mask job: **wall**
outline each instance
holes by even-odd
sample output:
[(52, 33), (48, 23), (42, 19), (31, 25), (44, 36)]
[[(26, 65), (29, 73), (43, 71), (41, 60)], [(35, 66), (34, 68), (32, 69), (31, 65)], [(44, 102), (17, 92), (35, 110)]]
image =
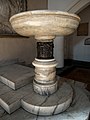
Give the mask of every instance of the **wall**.
[(48, 9), (48, 0), (27, 0), (27, 5), (28, 3), (27, 9), (29, 10), (33, 10), (44, 9)]
[[(63, 62), (62, 62), (64, 58), (68, 59), (68, 58), (80, 60), (85, 61), (89, 61), (89, 56), (90, 56), (89, 52), (88, 48), (89, 50), (89, 46), (84, 46), (84, 48), (82, 44), (81, 46), (83, 47), (77, 46), (79, 45), (76, 45), (77, 47), (74, 46), (76, 41), (78, 41), (78, 39), (77, 38), (73, 40), (72, 41), (73, 37), (71, 36), (67, 36), (69, 37), (65, 37), (64, 42), (64, 53), (63, 53), (64, 55), (62, 57), (60, 56), (61, 52), (62, 51), (55, 51), (55, 56), (57, 61), (59, 61), (59, 67), (63, 67)], [(48, 9), (52, 10), (56, 10), (67, 11), (71, 13), (77, 13), (79, 12), (90, 4), (90, 0), (56, 0), (58, 1), (52, 0), (48, 0)], [(61, 38), (59, 37), (58, 37), (54, 40), (57, 40), (54, 42), (56, 42), (55, 46), (55, 50), (57, 50), (58, 47), (58, 50), (62, 49), (59, 47), (62, 47), (62, 42), (61, 44), (60, 39), (62, 39), (62, 36)], [(80, 49), (78, 52), (79, 47), (80, 47), (80, 48), (82, 52), (81, 54)], [(77, 52), (80, 54), (77, 56), (76, 52)], [(83, 59), (79, 58), (79, 57), (80, 55), (82, 58)], [(83, 50), (84, 52), (86, 54), (83, 54)], [(86, 18), (85, 16), (84, 18)], [(82, 37), (81, 39), (83, 39)], [(82, 57), (83, 56), (85, 57)]]
[(57, 63), (57, 68), (62, 68), (64, 65), (64, 40), (63, 36), (58, 36), (60, 37), (56, 37), (54, 41), (54, 56), (58, 64)]
[(34, 61), (35, 53), (36, 53), (35, 49), (36, 51), (35, 46), (35, 40), (32, 38), (27, 38), (23, 37), (19, 38), (21, 37), (17, 38), (7, 37), (8, 38), (2, 37), (4, 38), (0, 38), (0, 61), (5, 60), (14, 59), (18, 58), (20, 61), (24, 60), (22, 61), (26, 61), (26, 63), (31, 63), (32, 61), (33, 59)]
[(75, 4), (79, 1), (81, 0), (48, 0), (48, 9), (52, 10), (56, 10), (67, 11)]
[(76, 60), (85, 61), (90, 62), (90, 45), (84, 45), (84, 40), (89, 37), (90, 37), (90, 6), (87, 7), (78, 14), (79, 15), (81, 19), (81, 23), (86, 22), (88, 22), (89, 23), (88, 36), (77, 36), (77, 32), (76, 32), (72, 35), (66, 38), (67, 40), (68, 38), (67, 42), (68, 46), (67, 50), (68, 48), (68, 58)]
[[(4, 37), (0, 36), (0, 61), (5, 60), (13, 59), (18, 58), (20, 60), (24, 61), (28, 64), (29, 64), (33, 61), (36, 54), (36, 43), (34, 39), (35, 38), (29, 37), (31, 38), (19, 37), (3, 36)], [(47, 9), (47, 0), (36, 0), (38, 1), (34, 0), (27, 0), (27, 8), (28, 10), (41, 9)]]
[[(54, 41), (54, 56), (56, 60), (58, 63), (57, 68), (62, 68), (64, 65), (64, 45), (65, 47), (64, 42), (64, 37), (62, 36), (58, 37), (56, 37)], [(71, 7), (72, 6), (78, 2), (80, 0), (48, 0), (48, 9), (51, 10), (55, 10), (68, 11)]]

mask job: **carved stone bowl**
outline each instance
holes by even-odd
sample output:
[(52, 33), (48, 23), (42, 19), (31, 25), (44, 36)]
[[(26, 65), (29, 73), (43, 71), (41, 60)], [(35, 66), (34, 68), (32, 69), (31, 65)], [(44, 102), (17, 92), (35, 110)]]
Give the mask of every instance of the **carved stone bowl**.
[(66, 12), (57, 11), (43, 10), (37, 10), (33, 11), (29, 11), (20, 13), (15, 15), (10, 18), (10, 22), (14, 30), (19, 34), (23, 36), (29, 36), (34, 35), (36, 39), (52, 39), (57, 35), (68, 35), (74, 32), (77, 28), (79, 24), (80, 20), (80, 19), (77, 15), (73, 14), (70, 14)]

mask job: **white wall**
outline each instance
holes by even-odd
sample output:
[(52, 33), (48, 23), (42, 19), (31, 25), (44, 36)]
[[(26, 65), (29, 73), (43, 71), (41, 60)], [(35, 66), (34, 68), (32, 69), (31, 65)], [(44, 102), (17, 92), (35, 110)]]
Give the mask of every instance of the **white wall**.
[[(58, 63), (57, 68), (60, 68), (64, 66), (64, 48), (63, 50), (64, 46), (64, 39), (63, 38), (65, 37), (61, 36), (63, 37), (56, 37), (54, 41), (54, 54), (55, 58)], [(48, 9), (51, 10), (55, 10), (68, 11), (71, 7), (72, 6), (77, 2), (79, 1), (77, 0), (48, 0)]]
[(67, 11), (75, 4), (79, 1), (81, 0), (48, 0), (48, 9), (52, 10), (56, 10)]
[(61, 37), (56, 37), (54, 41), (54, 56), (58, 64), (57, 63), (57, 68), (60, 68), (64, 66), (64, 46), (63, 48), (64, 44), (64, 39), (62, 35), (62, 37), (60, 36)]
[(89, 22), (88, 36), (77, 36), (77, 33), (76, 33), (71, 37), (73, 37), (72, 44), (71, 42), (72, 46), (72, 51), (71, 55), (72, 53), (72, 58), (75, 60), (86, 61), (90, 62), (90, 45), (84, 45), (84, 43), (85, 39), (89, 37), (90, 39), (90, 6), (88, 6), (88, 7), (81, 11), (78, 15), (79, 15), (81, 19), (81, 23), (87, 22), (88, 24)]
[[(60, 41), (61, 37), (60, 39), (59, 37), (54, 40), (57, 40), (55, 46), (55, 57), (58, 62), (59, 60), (59, 64), (58, 65), (63, 67), (63, 62), (62, 62), (64, 58), (65, 57), (66, 59), (69, 58), (80, 60), (85, 61), (89, 61), (90, 57), (89, 59), (90, 56), (89, 51), (90, 51), (89, 49), (90, 47), (88, 46), (83, 46), (84, 38), (86, 37), (80, 38), (81, 37), (77, 38), (77, 37), (75, 38), (75, 33), (74, 36), (75, 39), (72, 38), (74, 37), (70, 36), (66, 38), (65, 37), (64, 46), (64, 52), (63, 50), (64, 57), (62, 55), (62, 51), (60, 54), (60, 51), (56, 51), (58, 47), (58, 50), (60, 50), (60, 47), (63, 47), (59, 44), (61, 44)], [(86, 7), (86, 6), (90, 4), (90, 0), (48, 0), (48, 9), (52, 10), (56, 10), (67, 11), (72, 13), (76, 13)], [(82, 42), (79, 41), (81, 38)], [(77, 43), (78, 41), (78, 44), (75, 45), (75, 43)], [(86, 17), (83, 18), (86, 19)], [(86, 12), (85, 14), (87, 14)], [(61, 53), (61, 57), (60, 55)], [(90, 12), (89, 13), (90, 15)]]

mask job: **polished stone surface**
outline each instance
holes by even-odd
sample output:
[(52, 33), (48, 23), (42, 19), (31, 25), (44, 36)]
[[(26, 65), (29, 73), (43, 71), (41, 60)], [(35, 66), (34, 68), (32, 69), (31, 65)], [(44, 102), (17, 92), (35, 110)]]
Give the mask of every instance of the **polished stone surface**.
[[(27, 113), (21, 109), (17, 111), (19, 111), (19, 113), (16, 112), (15, 111), (21, 107), (21, 106), (20, 102), (22, 102), (22, 107), (24, 107), (23, 104), (24, 99), (27, 103), (31, 102), (28, 100), (32, 100), (32, 102), (35, 102), (34, 96), (38, 96), (37, 95), (36, 93), (33, 94), (33, 91), (32, 84), (30, 84), (23, 87), (15, 91), (11, 89), (2, 83), (0, 83), (0, 105), (5, 109), (4, 111), (1, 107), (0, 110), (0, 116), (3, 116), (4, 120), (5, 120), (6, 117), (7, 119), (7, 120), (11, 118), (12, 117), (13, 119), (17, 117), (18, 120), (22, 118), (22, 120), (24, 120), (25, 115), (23, 117), (23, 118), (20, 116), (14, 116), (17, 114), (15, 113), (19, 114), (28, 114), (29, 117), (32, 116), (36, 119), (37, 117), (41, 119), (41, 120), (45, 119), (47, 120), (52, 119), (52, 120), (56, 119), (59, 120), (59, 118), (63, 118), (61, 119), (63, 120), (67, 118), (67, 116), (69, 119), (74, 120), (70, 118), (74, 117), (73, 118), (77, 120), (79, 120), (82, 115), (83, 115), (83, 119), (81, 120), (87, 120), (84, 118), (87, 118), (89, 114), (90, 108), (90, 100), (89, 102), (90, 97), (90, 93), (86, 90), (85, 91), (85, 87), (86, 85), (80, 82), (76, 82), (65, 78), (61, 78), (61, 81), (65, 81), (64, 83), (66, 82), (67, 84), (71, 85), (74, 91), (74, 93), (73, 100), (71, 105), (66, 111), (61, 114), (55, 115), (56, 116), (46, 117), (39, 117), (38, 115), (36, 116), (29, 113)], [(47, 96), (43, 96), (43, 97), (43, 101), (41, 98), (42, 96), (38, 95), (39, 96), (40, 96), (40, 99), (39, 98), (35, 100), (37, 101), (36, 104), (39, 104), (41, 107), (42, 109), (42, 105), (44, 105), (49, 103), (51, 102), (48, 102), (47, 98), (49, 97)], [(50, 99), (50, 98), (48, 99), (52, 102), (50, 103), (54, 103), (54, 100), (58, 101), (57, 95), (58, 94), (54, 94), (53, 93), (53, 97), (55, 95), (55, 97), (54, 99)], [(60, 88), (63, 91), (61, 92), (66, 92), (64, 93), (60, 95), (64, 95), (64, 94), (69, 92), (67, 91), (66, 91), (65, 84), (64, 84), (65, 85), (61, 87), (65, 89), (64, 90)], [(4, 115), (6, 114), (5, 110), (9, 113), (10, 113), (14, 112), (13, 114), (9, 115)], [(32, 108), (32, 112), (33, 111), (37, 110), (38, 111), (37, 107), (34, 107), (35, 109)], [(28, 104), (27, 108), (30, 109)], [(72, 117), (68, 117), (69, 116), (68, 115), (72, 116)], [(45, 102), (44, 104), (42, 103)], [(81, 116), (78, 115), (80, 114)], [(32, 79), (31, 82), (32, 83)], [(57, 99), (55, 99), (56, 97)], [(1, 118), (0, 120), (2, 120)], [(61, 99), (60, 100), (61, 102)]]
[(4, 95), (3, 94), (7, 93), (12, 90), (11, 88), (0, 82), (0, 95)]
[(57, 79), (56, 78), (56, 69), (57, 61), (56, 63), (55, 59), (45, 59), (47, 60), (43, 59), (38, 59), (36, 57), (32, 64), (35, 66), (35, 75), (33, 83), (33, 88), (35, 92), (41, 95), (48, 95), (52, 94), (57, 91), (58, 83)]
[(59, 87), (57, 91), (53, 94), (52, 95), (42, 96), (38, 94), (34, 93), (34, 91), (32, 91), (32, 87), (30, 91), (31, 94), (27, 96), (26, 96), (21, 100), (21, 104), (24, 109), (31, 113), (38, 115), (54, 115), (60, 113), (64, 111), (69, 107), (71, 102), (72, 102), (73, 92), (73, 90), (71, 86), (65, 82), (60, 83), (60, 79), (59, 82)]
[(44, 84), (40, 83), (42, 84), (35, 82), (37, 81), (33, 80), (33, 90), (37, 93), (41, 95), (46, 96), (47, 94), (47, 96), (56, 92), (58, 88), (58, 82), (55, 78), (55, 82), (48, 84), (50, 83)]
[[(48, 42), (52, 42), (54, 38), (58, 35), (68, 35), (74, 32), (77, 28), (79, 24), (80, 20), (79, 16), (65, 12), (59, 11), (41, 10), (35, 10), (33, 11), (28, 11), (20, 13), (15, 15), (10, 18), (10, 22), (14, 30), (19, 34), (24, 36), (28, 36), (34, 35), (38, 43), (39, 41), (41, 45), (38, 44), (37, 48), (40, 47), (39, 50), (40, 55), (38, 56), (40, 57), (39, 59), (35, 59), (35, 61), (33, 61), (33, 65), (35, 66), (35, 77), (33, 83), (33, 88), (35, 92), (41, 95), (47, 95), (55, 93), (57, 91), (58, 83), (56, 77), (56, 68), (55, 68), (57, 64), (55, 60), (55, 59), (52, 61), (53, 58), (51, 57), (49, 59), (47, 54), (48, 54), (52, 56), (53, 50), (53, 43), (51, 48), (49, 44), (45, 44)], [(52, 48), (51, 51), (51, 53), (48, 52), (48, 53), (46, 53), (48, 47), (48, 49)], [(47, 57), (44, 58), (44, 61), (41, 56), (47, 56)]]
[(80, 20), (80, 19), (77, 15), (68, 13), (66, 12), (58, 11), (42, 10), (36, 10), (34, 11), (29, 11), (21, 13), (15, 15), (10, 18), (10, 22), (14, 30), (19, 34), (24, 36), (28, 36), (35, 35), (35, 38), (39, 40), (51, 39), (55, 38), (56, 35), (68, 35), (74, 32), (77, 28), (79, 24)]
[(14, 89), (14, 90), (19, 88), (29, 83), (30, 83), (31, 76), (32, 78), (34, 75), (34, 70), (31, 68), (17, 64), (11, 64), (9, 65), (1, 66), (0, 69), (0, 82), (2, 82), (11, 88)]
[(5, 111), (0, 105), (0, 117), (2, 117), (4, 115)]
[[(42, 96), (38, 94), (33, 91), (33, 87), (32, 83), (33, 79), (31, 79), (31, 83), (17, 90), (13, 90), (11, 89), (7, 86), (2, 83), (0, 83), (0, 87), (1, 89), (4, 88), (2, 93), (2, 89), (0, 92), (0, 104), (9, 114), (20, 108), (21, 106), (25, 109), (30, 112), (32, 111), (33, 114), (38, 114), (38, 110), (40, 109), (39, 114), (42, 115), (50, 115), (59, 113), (63, 111), (68, 108), (70, 104), (72, 101), (73, 94), (72, 87), (70, 85), (63, 81), (64, 82), (60, 82), (60, 80), (59, 81), (60, 85), (59, 84), (59, 88), (56, 93), (48, 96)], [(59, 77), (58, 77), (59, 80), (60, 79)], [(6, 91), (5, 89), (6, 87)]]
[[(30, 92), (32, 85), (30, 84), (27, 85), (17, 90), (12, 90), (12, 89), (6, 92), (7, 91), (3, 91), (3, 94), (1, 90), (0, 92), (1, 93), (0, 96), (0, 104), (9, 114), (13, 112), (19, 108), (21, 107), (21, 99), (25, 96), (29, 95), (30, 93)], [(7, 86), (3, 86), (6, 87), (7, 89)], [(1, 82), (0, 84), (2, 84)], [(32, 82), (32, 79), (31, 80)]]
[(31, 114), (27, 112), (21, 108), (16, 111), (10, 115), (5, 112), (1, 107), (0, 110), (0, 120), (88, 120), (90, 109), (90, 102), (89, 100), (90, 96), (90, 92), (88, 92), (87, 89), (86, 91), (84, 87), (85, 87), (83, 83), (77, 82), (67, 79), (64, 80), (68, 81), (71, 84), (74, 90), (74, 94), (75, 92), (72, 103), (68, 109), (64, 112), (60, 114), (52, 116), (40, 116)]
[[(21, 98), (20, 97), (21, 106), (27, 111), (37, 115), (36, 119), (38, 119), (38, 115), (52, 115), (57, 114), (64, 111), (69, 107), (71, 102), (72, 102), (73, 92), (72, 86), (66, 83), (61, 79), (59, 77), (59, 83), (58, 80), (56, 78), (56, 69), (55, 71), (56, 64), (56, 60), (52, 61), (48, 59), (47, 58), (47, 63), (44, 59), (44, 62), (42, 59), (38, 60), (34, 59), (36, 60), (32, 63), (35, 67), (35, 77), (32, 84), (31, 85), (30, 96), (26, 95)], [(29, 36), (34, 35), (38, 42), (49, 42), (49, 40), (51, 41), (58, 35), (68, 35), (74, 32), (77, 28), (79, 24), (80, 20), (80, 19), (77, 15), (73, 14), (70, 14), (66, 12), (57, 11), (43, 10), (37, 10), (35, 11), (29, 11), (21, 13), (18, 14), (13, 16), (10, 18), (10, 22), (14, 30), (19, 34), (25, 36)], [(43, 51), (42, 55), (45, 55), (46, 48), (45, 51)], [(32, 89), (32, 85), (33, 83), (33, 87)], [(36, 93), (34, 93), (35, 90)], [(20, 93), (19, 97), (21, 95)], [(18, 105), (17, 103), (17, 105), (16, 108)]]

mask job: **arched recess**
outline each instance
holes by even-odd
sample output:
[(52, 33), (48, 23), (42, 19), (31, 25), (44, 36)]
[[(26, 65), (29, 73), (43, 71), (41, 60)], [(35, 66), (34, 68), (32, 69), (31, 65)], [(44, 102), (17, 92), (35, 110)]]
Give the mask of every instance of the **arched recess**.
[[(73, 44), (72, 44), (72, 39), (73, 39), (72, 36), (68, 36), (64, 39), (66, 41), (64, 42), (64, 46), (65, 46), (66, 50), (64, 49), (64, 54), (65, 56), (64, 56), (66, 59), (75, 59), (75, 60), (80, 60), (80, 61), (88, 61), (89, 63), (90, 59), (88, 58), (86, 59), (84, 55), (84, 60), (83, 57), (81, 59), (79, 58), (77, 59), (77, 58), (75, 58), (73, 56), (74, 53), (70, 51), (73, 51), (72, 48), (74, 47), (72, 46)], [(90, 5), (90, 0), (80, 0), (69, 9), (66, 11), (71, 13), (76, 13), (76, 14), (80, 13), (83, 10), (86, 8)], [(87, 36), (86, 37), (85, 36), (83, 38), (80, 38), (84, 40), (85, 38), (87, 38)], [(89, 62), (88, 59), (89, 59)], [(85, 51), (85, 52), (87, 52)], [(70, 38), (71, 37), (71, 38)], [(68, 40), (69, 39), (69, 40)], [(71, 39), (71, 40), (70, 39)], [(86, 46), (85, 46), (86, 47)], [(71, 48), (72, 47), (72, 48)], [(75, 48), (75, 47), (74, 48)], [(85, 49), (86, 50), (86, 49)], [(88, 54), (88, 53), (87, 53)]]
[[(64, 1), (64, 0), (63, 1), (57, 0), (55, 3), (55, 0), (48, 0), (48, 9), (53, 10), (57, 10), (66, 11), (72, 13), (76, 13), (76, 14), (86, 7), (90, 4), (90, 0), (68, 0)], [(64, 42), (64, 36), (60, 36), (62, 37), (56, 37), (56, 39), (54, 41), (54, 47), (55, 45), (54, 50), (54, 56), (58, 63), (58, 66), (56, 67), (60, 68), (64, 67), (64, 59), (69, 59), (68, 56), (69, 56), (69, 52), (68, 49), (70, 49), (70, 44), (68, 43), (72, 41), (68, 40), (65, 40)]]
[(90, 5), (90, 0), (80, 0), (72, 6), (67, 12), (74, 13), (78, 13), (89, 5)]

